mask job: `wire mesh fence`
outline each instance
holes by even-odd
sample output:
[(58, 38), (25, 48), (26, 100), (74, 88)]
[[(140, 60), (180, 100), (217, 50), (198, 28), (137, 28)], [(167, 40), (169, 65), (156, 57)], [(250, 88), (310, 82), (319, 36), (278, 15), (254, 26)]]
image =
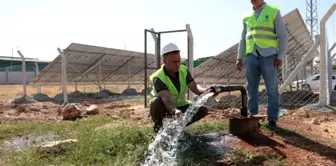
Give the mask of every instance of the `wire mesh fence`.
[[(238, 72), (235, 65), (238, 45), (235, 45), (214, 58), (205, 63), (195, 72), (195, 76), (198, 83), (207, 87), (215, 84), (228, 85), (246, 85), (245, 72), (246, 71)], [(279, 93), (280, 99), (280, 107), (289, 109), (293, 109), (318, 102), (319, 98), (318, 90), (319, 82), (318, 70), (316, 70), (316, 64), (314, 64), (314, 70), (312, 70), (310, 62), (296, 74), (296, 80), (294, 80), (287, 86), (283, 92)], [(241, 96), (240, 92), (228, 92), (222, 94), (215, 99), (217, 99), (217, 103), (216, 107), (221, 108), (227, 108), (231, 107), (236, 108), (241, 108)], [(284, 81), (294, 70), (301, 59), (297, 58), (291, 58), (291, 56), (286, 56), (285, 59), (286, 63), (278, 71), (278, 87), (280, 88)], [(259, 105), (263, 107), (267, 106), (268, 100), (266, 86), (262, 76), (261, 75), (258, 97)]]

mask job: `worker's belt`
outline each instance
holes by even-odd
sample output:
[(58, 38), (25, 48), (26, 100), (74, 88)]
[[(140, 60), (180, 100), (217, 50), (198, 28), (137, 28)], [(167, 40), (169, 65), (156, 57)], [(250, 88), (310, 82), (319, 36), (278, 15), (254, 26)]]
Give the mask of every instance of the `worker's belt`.
[(247, 36), (248, 41), (249, 40), (255, 38), (267, 39), (272, 40), (277, 40), (277, 38), (278, 37), (269, 35), (261, 34), (254, 34), (256, 35), (251, 35)]

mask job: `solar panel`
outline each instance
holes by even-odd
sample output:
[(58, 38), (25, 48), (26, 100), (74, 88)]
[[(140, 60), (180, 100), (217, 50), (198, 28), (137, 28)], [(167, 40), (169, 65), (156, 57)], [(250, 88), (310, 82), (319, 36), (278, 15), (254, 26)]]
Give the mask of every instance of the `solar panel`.
[[(222, 84), (228, 84), (232, 83), (237, 84), (245, 84), (245, 72), (238, 72), (235, 65), (238, 52), (238, 43), (231, 47), (209, 60), (205, 62), (198, 67), (194, 69), (194, 76), (197, 82), (201, 83), (205, 81), (211, 84), (215, 83)], [(286, 59), (291, 63), (286, 66), (288, 73), (292, 72), (295, 68), (295, 64), (298, 64), (314, 43), (310, 36), (309, 32), (300, 14), (298, 9), (296, 9), (283, 16), (286, 27), (288, 35), (288, 46), (287, 48)], [(315, 53), (315, 55), (318, 55), (317, 49)], [(294, 65), (294, 68), (290, 66), (290, 65)]]
[[(144, 79), (144, 53), (134, 51), (124, 50), (102, 47), (80, 44), (76, 43), (72, 43), (65, 49), (63, 51), (66, 58), (67, 65), (66, 69), (67, 75), (67, 81), (70, 85), (74, 83), (81, 84), (88, 84), (99, 79), (99, 73), (101, 73), (101, 81), (107, 83), (126, 83), (129, 81), (133, 83), (143, 83)], [(61, 84), (61, 57), (59, 54), (55, 59), (47, 65), (32, 82), (34, 84)], [(155, 67), (154, 58), (154, 54), (147, 54), (147, 67)], [(152, 72), (152, 69), (147, 72)]]

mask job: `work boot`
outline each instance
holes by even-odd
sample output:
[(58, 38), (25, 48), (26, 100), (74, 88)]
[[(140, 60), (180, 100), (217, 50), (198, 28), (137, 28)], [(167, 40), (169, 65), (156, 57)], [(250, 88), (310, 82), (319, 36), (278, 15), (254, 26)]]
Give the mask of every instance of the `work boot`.
[(277, 128), (277, 126), (276, 121), (269, 121), (268, 126), (267, 126), (270, 131), (275, 132)]
[(258, 117), (260, 115), (257, 113), (250, 113), (249, 111), (248, 116), (249, 117)]

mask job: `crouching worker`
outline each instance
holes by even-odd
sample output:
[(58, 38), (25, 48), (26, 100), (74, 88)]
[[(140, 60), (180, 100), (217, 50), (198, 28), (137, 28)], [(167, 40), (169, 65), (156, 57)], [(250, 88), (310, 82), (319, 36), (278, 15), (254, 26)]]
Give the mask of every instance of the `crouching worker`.
[[(186, 66), (180, 65), (181, 60), (179, 48), (174, 43), (170, 43), (163, 47), (162, 52), (163, 59), (164, 65), (162, 65), (160, 69), (150, 76), (150, 80), (153, 85), (152, 95), (155, 97), (151, 100), (150, 107), (150, 114), (152, 119), (154, 123), (154, 131), (157, 132), (163, 127), (163, 118), (181, 118), (181, 112), (184, 113), (190, 105), (189, 99), (188, 101), (186, 95), (189, 88), (194, 94), (200, 95), (208, 90), (197, 85)], [(208, 108), (202, 105), (197, 111), (193, 118), (187, 125), (187, 126), (201, 119), (206, 116), (208, 112)]]

